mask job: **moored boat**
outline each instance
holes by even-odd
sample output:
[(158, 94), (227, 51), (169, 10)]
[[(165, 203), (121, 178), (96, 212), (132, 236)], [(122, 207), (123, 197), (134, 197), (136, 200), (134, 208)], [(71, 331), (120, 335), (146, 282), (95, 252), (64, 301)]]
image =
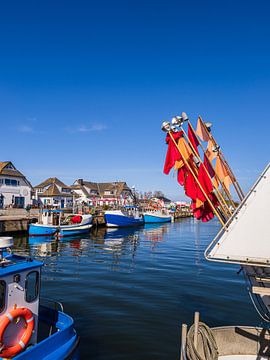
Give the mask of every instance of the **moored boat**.
[(67, 223), (72, 223), (65, 225), (61, 225), (58, 232), (58, 236), (60, 237), (77, 235), (89, 232), (89, 231), (92, 226), (92, 215), (70, 215), (66, 220)]
[(62, 304), (49, 300), (44, 300), (40, 297), (41, 269), (44, 263), (26, 257), (13, 254), (4, 255), (4, 251), (13, 245), (13, 239), (9, 237), (2, 237), (0, 240), (0, 296), (1, 300), (0, 331), (1, 341), (0, 358), (12, 358), (18, 360), (44, 360), (77, 359), (78, 336), (74, 328), (74, 323), (72, 318), (64, 312)]
[(120, 210), (111, 210), (105, 211), (104, 218), (105, 216), (106, 226), (109, 227), (125, 227), (140, 226), (144, 224), (144, 220), (137, 207), (125, 207), (124, 209)]
[(166, 209), (161, 209), (163, 210), (149, 210), (143, 213), (144, 221), (146, 223), (159, 223), (170, 222), (172, 221), (172, 217)]
[(29, 236), (60, 236), (58, 237), (77, 235), (82, 234), (89, 231), (92, 226), (92, 215), (88, 214), (87, 215), (73, 214), (70, 215), (62, 221), (62, 210), (55, 210), (45, 209), (42, 210), (39, 222), (37, 223), (30, 224), (29, 229)]

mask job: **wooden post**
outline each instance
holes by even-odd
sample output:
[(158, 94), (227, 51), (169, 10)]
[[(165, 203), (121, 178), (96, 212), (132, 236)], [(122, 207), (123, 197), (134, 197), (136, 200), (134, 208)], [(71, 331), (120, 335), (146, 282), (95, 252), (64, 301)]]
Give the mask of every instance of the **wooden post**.
[(187, 332), (187, 326), (186, 324), (182, 324), (181, 341), (180, 358), (180, 360), (182, 360), (186, 359), (186, 355), (184, 358), (184, 355), (186, 351)]
[(199, 181), (193, 170), (188, 162), (182, 154), (176, 142), (171, 133), (171, 131), (168, 132), (168, 133), (171, 139), (178, 150), (180, 154), (183, 159), (185, 164), (188, 168), (195, 180), (203, 194), (207, 200), (210, 206), (220, 222), (225, 229), (226, 229), (225, 224), (222, 219), (217, 210), (214, 206), (212, 202), (209, 198)]
[(195, 312), (194, 317), (194, 346), (197, 351), (198, 340), (198, 336), (199, 322), (199, 312)]

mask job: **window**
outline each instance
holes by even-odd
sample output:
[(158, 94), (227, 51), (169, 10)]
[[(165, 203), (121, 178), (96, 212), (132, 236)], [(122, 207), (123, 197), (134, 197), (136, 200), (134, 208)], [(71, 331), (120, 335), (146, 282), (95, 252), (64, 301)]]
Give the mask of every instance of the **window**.
[(19, 182), (17, 180), (11, 179), (5, 179), (5, 185), (10, 186), (18, 186)]
[(6, 285), (5, 281), (1, 280), (0, 283), (0, 311), (1, 313), (4, 309), (5, 305), (5, 297), (6, 289)]
[(18, 186), (18, 181), (16, 180), (10, 180), (11, 184), (11, 186)]
[(7, 164), (5, 167), (5, 169), (14, 170), (15, 170), (13, 166), (11, 164)]
[(0, 185), (3, 184), (3, 179), (0, 179)]
[(38, 296), (39, 292), (39, 274), (37, 271), (33, 271), (29, 273), (28, 273), (26, 277), (25, 290), (26, 288), (25, 296), (25, 300), (28, 302), (32, 302), (36, 300)]
[(62, 188), (62, 192), (65, 193), (70, 193), (71, 191), (71, 189), (67, 188)]
[(114, 191), (106, 190), (104, 191), (104, 195), (114, 195)]

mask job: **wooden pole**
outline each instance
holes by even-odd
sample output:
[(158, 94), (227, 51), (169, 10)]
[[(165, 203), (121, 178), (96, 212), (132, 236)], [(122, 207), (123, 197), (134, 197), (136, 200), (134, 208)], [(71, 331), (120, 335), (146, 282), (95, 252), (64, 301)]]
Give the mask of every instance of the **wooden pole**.
[(185, 356), (184, 358), (184, 355), (186, 351), (187, 332), (187, 326), (186, 324), (182, 324), (181, 341), (180, 358), (180, 360), (183, 360), (187, 357)]
[[(185, 131), (182, 127), (182, 126), (180, 127), (184, 134), (188, 142), (192, 149), (193, 153), (198, 159), (203, 166), (206, 172), (209, 179), (217, 192), (219, 203), (220, 201), (220, 206), (223, 212), (224, 217), (229, 216), (229, 218), (232, 214), (225, 200), (222, 195), (219, 191), (218, 187), (212, 182), (212, 179), (207, 168), (205, 166), (199, 154), (200, 153), (197, 153), (192, 143), (189, 139)], [(223, 206), (222, 204), (223, 202)], [(225, 209), (224, 207), (225, 205)]]
[(194, 317), (194, 346), (197, 351), (198, 340), (199, 324), (199, 312), (195, 312)]
[[(205, 156), (207, 157), (209, 162), (212, 169), (215, 173), (215, 175), (217, 179), (221, 185), (227, 196), (230, 202), (234, 209), (236, 209), (236, 207), (233, 201), (229, 192), (224, 184), (221, 180), (219, 176), (216, 173), (212, 163), (209, 159), (203, 146), (200, 140), (196, 134), (196, 133), (189, 119), (188, 122), (188, 123), (191, 128), (193, 132), (196, 136), (200, 146)], [(232, 215), (232, 213), (230, 210), (230, 214)]]
[(199, 181), (193, 170), (188, 162), (182, 154), (176, 142), (171, 133), (171, 131), (168, 132), (168, 133), (171, 139), (178, 150), (180, 154), (183, 159), (185, 164), (188, 168), (195, 180), (203, 194), (207, 200), (210, 206), (220, 222), (225, 229), (225, 223), (224, 223), (216, 208), (214, 206), (212, 202), (209, 198)]
[[(240, 186), (229, 165), (225, 159), (225, 158), (221, 150), (219, 150), (219, 154), (220, 154), (222, 159), (226, 166), (230, 174), (230, 176), (236, 191), (241, 201), (243, 200), (244, 196), (244, 194)], [(206, 126), (201, 117), (199, 116), (200, 119), (203, 126), (209, 137), (213, 142), (215, 146), (218, 146), (213, 136), (209, 131)]]

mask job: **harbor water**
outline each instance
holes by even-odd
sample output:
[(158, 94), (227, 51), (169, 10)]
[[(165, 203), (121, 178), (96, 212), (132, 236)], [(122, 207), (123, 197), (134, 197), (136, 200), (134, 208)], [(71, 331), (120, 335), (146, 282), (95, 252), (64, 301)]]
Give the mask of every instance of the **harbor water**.
[(54, 299), (63, 303), (65, 311), (73, 317), (80, 337), (80, 359), (117, 360), (161, 360), (179, 358), (180, 331), (182, 322), (190, 324), (195, 310), (200, 311), (201, 319), (210, 326), (231, 325), (260, 325), (260, 319), (251, 304), (242, 274), (236, 274), (240, 267), (218, 263), (212, 263), (205, 260), (203, 252), (218, 231), (220, 225), (214, 220), (204, 225), (191, 218), (186, 218), (171, 224), (148, 225), (135, 229), (109, 229), (101, 228), (93, 231), (87, 236), (59, 240), (44, 238), (15, 237), (14, 253), (31, 255), (44, 262), (42, 282), (42, 293), (44, 297)]

